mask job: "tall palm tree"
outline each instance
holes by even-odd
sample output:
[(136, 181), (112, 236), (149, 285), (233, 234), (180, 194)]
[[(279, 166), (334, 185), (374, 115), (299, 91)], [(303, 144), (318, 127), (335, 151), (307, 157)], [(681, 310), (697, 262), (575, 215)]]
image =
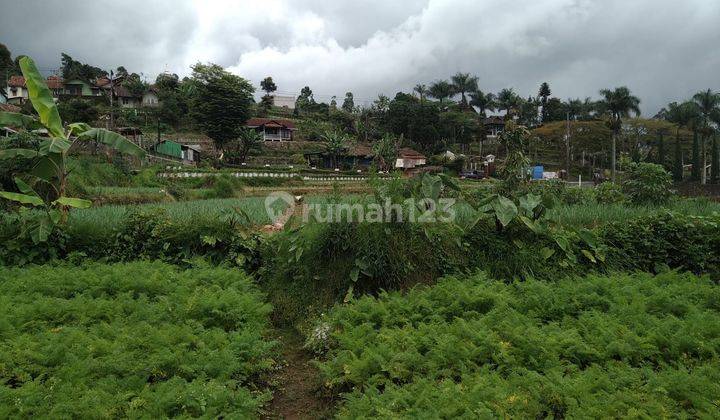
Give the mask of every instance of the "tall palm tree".
[(514, 111), (518, 108), (522, 101), (522, 99), (516, 94), (512, 88), (505, 88), (500, 91), (497, 96), (496, 101), (498, 111), (506, 111), (506, 118), (511, 117)]
[(693, 102), (696, 104), (700, 118), (701, 150), (701, 184), (706, 184), (706, 168), (707, 164), (706, 147), (706, 140), (711, 135), (712, 131), (710, 127), (710, 122), (719, 118), (720, 112), (720, 95), (709, 89), (698, 93), (693, 96)]
[(676, 128), (675, 155), (673, 170), (673, 176), (676, 181), (682, 181), (683, 173), (680, 138), (680, 129), (689, 126), (696, 117), (697, 112), (694, 104), (689, 102), (679, 104), (676, 102), (672, 102), (660, 112), (664, 119), (675, 124)]
[(476, 91), (478, 88), (478, 76), (472, 76), (468, 73), (463, 73), (457, 72), (451, 79), (454, 92), (461, 94), (461, 105), (466, 108), (467, 104), (466, 93)]
[(470, 105), (478, 108), (481, 116), (486, 117), (486, 111), (494, 111), (496, 108), (495, 95), (492, 93), (485, 93), (479, 90), (474, 91), (469, 93), (470, 99)]
[(610, 126), (613, 132), (612, 139), (612, 169), (612, 181), (616, 182), (616, 145), (622, 125), (622, 118), (628, 118), (632, 112), (638, 117), (641, 112), (639, 107), (640, 99), (632, 95), (630, 91), (627, 87), (619, 87), (612, 90), (608, 89), (604, 89), (599, 92), (602, 98), (598, 103), (598, 107), (602, 112), (610, 117)]
[(452, 97), (456, 93), (452, 84), (445, 80), (441, 80), (435, 82), (430, 85), (428, 92), (429, 96), (439, 100), (441, 105), (443, 104), (444, 100)]
[(428, 89), (426, 85), (424, 84), (418, 84), (414, 87), (413, 91), (417, 93), (418, 93), (421, 102), (424, 102), (425, 98), (428, 93)]

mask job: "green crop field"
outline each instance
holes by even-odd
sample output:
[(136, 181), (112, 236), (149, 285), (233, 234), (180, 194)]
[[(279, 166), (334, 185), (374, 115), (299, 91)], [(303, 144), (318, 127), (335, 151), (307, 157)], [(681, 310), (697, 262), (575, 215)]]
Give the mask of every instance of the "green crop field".
[(250, 278), (238, 270), (196, 269), (181, 271), (165, 264), (140, 262), (118, 265), (91, 264), (85, 267), (38, 267), (27, 269), (0, 268), (0, 309), (3, 315), (0, 325), (0, 417), (5, 418), (79, 418), (250, 417), (271, 397), (258, 380), (272, 365), (273, 343), (265, 339), (270, 308)]
[(418, 288), (406, 294), (384, 293), (377, 298), (364, 297), (348, 305), (337, 307), (316, 323), (309, 335), (308, 345), (321, 355), (320, 369), (327, 390), (343, 395), (340, 418), (485, 418), (508, 417), (532, 418), (559, 417), (716, 417), (720, 392), (720, 292), (713, 281), (685, 274), (669, 273), (661, 275), (617, 275), (606, 277), (571, 278), (553, 283), (536, 281), (508, 284), (492, 281), (480, 274), (467, 279), (447, 278), (435, 286)]

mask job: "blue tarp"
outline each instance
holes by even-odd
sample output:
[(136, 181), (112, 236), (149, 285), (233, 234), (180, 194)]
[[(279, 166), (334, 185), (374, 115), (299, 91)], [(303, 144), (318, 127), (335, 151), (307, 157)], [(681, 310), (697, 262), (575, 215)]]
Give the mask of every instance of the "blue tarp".
[(532, 170), (532, 177), (534, 180), (538, 180), (543, 179), (544, 166), (534, 166)]

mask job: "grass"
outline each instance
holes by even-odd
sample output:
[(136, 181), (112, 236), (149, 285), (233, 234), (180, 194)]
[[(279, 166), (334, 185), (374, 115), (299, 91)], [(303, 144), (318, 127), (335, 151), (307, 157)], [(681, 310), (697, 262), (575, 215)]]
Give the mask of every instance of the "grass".
[[(265, 210), (264, 197), (248, 197), (237, 199), (215, 199), (166, 203), (159, 203), (136, 205), (115, 205), (73, 210), (69, 216), (69, 227), (81, 227), (87, 229), (114, 229), (119, 227), (125, 215), (132, 209), (143, 210), (164, 209), (169, 217), (175, 221), (190, 223), (202, 221), (211, 221), (220, 219), (234, 209), (240, 209), (248, 216), (253, 224), (266, 224), (271, 222)], [(282, 207), (283, 202), (276, 202), (276, 207)]]
[(266, 340), (270, 308), (250, 277), (238, 270), (199, 268), (181, 271), (169, 265), (145, 262), (113, 265), (94, 264), (85, 267), (45, 266), (26, 269), (1, 269), (0, 310), (4, 314), (0, 326), (0, 417), (5, 418), (166, 418), (170, 417), (247, 418), (256, 416), (259, 409), (270, 397), (261, 378), (273, 367), (274, 343)]
[(564, 205), (552, 208), (547, 215), (564, 226), (581, 226), (590, 227), (600, 225), (608, 222), (629, 220), (641, 217), (654, 215), (668, 211), (695, 216), (708, 216), (720, 211), (720, 203), (704, 199), (676, 199), (664, 206), (637, 206), (625, 204), (586, 204)]

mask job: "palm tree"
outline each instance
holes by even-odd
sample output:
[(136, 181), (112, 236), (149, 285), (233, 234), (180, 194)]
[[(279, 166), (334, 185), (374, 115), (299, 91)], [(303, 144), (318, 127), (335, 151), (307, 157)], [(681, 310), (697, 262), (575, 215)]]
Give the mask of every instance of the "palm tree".
[(517, 108), (521, 104), (522, 100), (514, 91), (512, 88), (505, 88), (498, 93), (496, 101), (497, 105), (497, 109), (500, 111), (506, 111), (506, 118), (510, 117)]
[(484, 117), (486, 117), (486, 111), (494, 111), (496, 108), (495, 95), (492, 93), (485, 93), (479, 90), (474, 91), (469, 93), (470, 99), (470, 105), (478, 108), (480, 112), (479, 113)]
[(701, 150), (701, 184), (706, 184), (706, 141), (712, 131), (710, 127), (710, 121), (718, 119), (720, 114), (720, 95), (709, 89), (698, 93), (693, 96), (693, 101), (696, 105), (700, 118)]
[(466, 108), (467, 104), (466, 93), (476, 91), (478, 88), (478, 76), (472, 76), (468, 73), (462, 73), (458, 72), (451, 78), (452, 82), (452, 86), (455, 93), (459, 93), (461, 96), (461, 105)]
[(428, 89), (426, 85), (424, 84), (418, 84), (413, 88), (414, 92), (418, 93), (421, 102), (424, 102), (425, 98), (428, 93)]
[(428, 92), (429, 96), (439, 100), (442, 106), (444, 100), (452, 97), (456, 93), (452, 84), (445, 80), (441, 80), (435, 82), (430, 85)]
[(696, 115), (696, 108), (693, 103), (687, 102), (679, 104), (676, 102), (671, 102), (666, 109), (665, 107), (660, 113), (664, 119), (676, 125), (676, 130), (675, 153), (673, 169), (673, 176), (676, 181), (682, 181), (683, 176), (683, 172), (681, 150), (680, 129), (687, 126), (692, 122)]
[(600, 94), (603, 98), (598, 103), (599, 109), (610, 117), (610, 126), (613, 131), (612, 140), (612, 165), (611, 170), (613, 183), (616, 179), (616, 145), (622, 125), (622, 118), (628, 118), (632, 112), (638, 117), (641, 112), (639, 107), (640, 99), (632, 95), (630, 91), (627, 87), (620, 87), (613, 90), (607, 89), (600, 90)]

